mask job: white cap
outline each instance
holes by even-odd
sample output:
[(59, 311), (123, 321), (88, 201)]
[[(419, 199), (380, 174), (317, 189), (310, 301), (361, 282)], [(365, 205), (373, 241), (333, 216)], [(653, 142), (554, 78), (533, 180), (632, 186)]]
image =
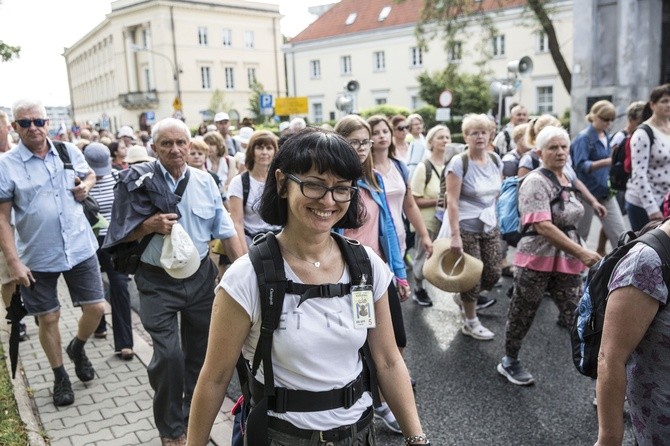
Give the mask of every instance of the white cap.
[(227, 120), (229, 121), (230, 119), (228, 114), (224, 112), (219, 112), (218, 114), (217, 112), (214, 118), (214, 122), (224, 121)]
[(163, 245), (160, 260), (161, 265), (170, 276), (178, 279), (182, 279), (190, 277), (199, 269), (200, 263), (199, 254), (190, 237), (179, 223), (173, 226), (170, 234), (164, 236)]
[(123, 126), (119, 129), (118, 134), (118, 138), (125, 137), (129, 137), (133, 139), (135, 138), (134, 132), (131, 126)]
[(254, 129), (250, 127), (240, 127), (238, 135), (233, 136), (234, 139), (243, 144), (248, 144), (249, 141), (254, 132)]
[(285, 121), (279, 124), (279, 131), (282, 132), (287, 129), (290, 125), (290, 123)]

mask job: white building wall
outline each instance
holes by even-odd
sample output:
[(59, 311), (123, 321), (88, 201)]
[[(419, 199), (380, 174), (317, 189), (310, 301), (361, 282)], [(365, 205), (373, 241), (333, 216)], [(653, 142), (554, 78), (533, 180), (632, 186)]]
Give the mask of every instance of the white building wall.
[[(447, 56), (442, 38), (431, 39), (428, 50), (423, 52), (423, 64), (419, 67), (412, 67), (410, 63), (410, 49), (417, 45), (413, 25), (320, 40), (285, 44), (289, 96), (308, 96), (311, 102), (322, 100), (325, 120), (333, 112), (337, 118), (342, 115), (334, 106), (337, 95), (348, 81), (354, 79), (360, 83), (361, 89), (356, 95), (356, 109), (372, 107), (377, 99), (386, 98), (388, 104), (414, 109), (417, 104), (419, 86), (416, 78), (423, 71), (433, 72), (446, 68)], [(515, 8), (494, 16), (496, 26), (501, 34), (505, 34), (505, 55), (491, 60), (483, 67), (490, 79), (507, 78), (507, 62), (529, 55), (534, 63), (533, 73), (528, 77), (521, 78), (521, 84), (516, 95), (507, 99), (507, 103), (520, 102), (527, 106), (531, 113), (537, 112), (537, 92), (539, 87), (553, 87), (553, 112), (559, 116), (570, 107), (570, 98), (560, 79), (548, 49), (542, 53), (537, 50), (536, 23), (527, 11), (523, 16), (521, 8)], [(572, 1), (561, 1), (554, 4), (552, 17), (563, 55), (569, 67), (572, 67)], [(475, 62), (481, 59), (481, 27), (473, 25), (463, 35), (460, 71), (474, 73), (481, 71)], [(386, 66), (384, 71), (373, 71), (373, 53), (377, 51), (384, 51)], [(340, 58), (350, 54), (352, 62), (352, 75), (341, 75)], [(321, 77), (315, 80), (310, 77), (310, 65), (311, 60), (319, 60), (321, 65)], [(311, 109), (309, 117), (314, 118)]]
[[(123, 125), (130, 125), (137, 129), (142, 112), (154, 111), (157, 119), (174, 114), (172, 104), (177, 94), (174, 79), (176, 57), (183, 114), (189, 126), (194, 127), (201, 121), (201, 112), (209, 107), (215, 89), (223, 91), (227, 111), (236, 111), (240, 118), (249, 116), (249, 83), (247, 77), (247, 68), (256, 68), (256, 78), (270, 94), (278, 95), (285, 85), (278, 6), (252, 2), (211, 0), (207, 3), (194, 3), (171, 1), (146, 3), (135, 0), (121, 0), (112, 3), (112, 11), (102, 23), (92, 30), (64, 53), (69, 71), (72, 104), (75, 120), (98, 123), (107, 115), (112, 131)], [(137, 92), (157, 98), (140, 107), (126, 108), (122, 106), (119, 96)], [(231, 89), (225, 86), (225, 67), (232, 68), (235, 82)], [(200, 67), (209, 67), (211, 84), (203, 88)], [(232, 46), (224, 47), (222, 37), (224, 27), (232, 30)], [(248, 48), (245, 44), (245, 31), (254, 31), (254, 48)], [(199, 27), (207, 28), (207, 45), (199, 43)], [(146, 44), (152, 51), (133, 51), (132, 46), (143, 48)], [(149, 87), (156, 91), (148, 93)], [(142, 35), (145, 29), (147, 38)]]

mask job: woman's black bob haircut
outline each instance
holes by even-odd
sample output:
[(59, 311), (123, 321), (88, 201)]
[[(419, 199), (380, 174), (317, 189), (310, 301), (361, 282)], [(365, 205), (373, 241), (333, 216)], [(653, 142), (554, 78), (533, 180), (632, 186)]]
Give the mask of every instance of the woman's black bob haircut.
[[(261, 199), (259, 211), (261, 218), (269, 224), (285, 226), (286, 222), (288, 201), (284, 198), (287, 187), (286, 183), (278, 185), (275, 173), (278, 169), (285, 174), (303, 174), (314, 168), (321, 174), (328, 172), (340, 178), (351, 181), (353, 187), (362, 175), (361, 163), (356, 153), (346, 139), (331, 131), (319, 128), (309, 127), (292, 135), (282, 142), (279, 149), (270, 166), (264, 190)], [(336, 223), (335, 227), (346, 229), (360, 227), (364, 221), (365, 213), (359, 194), (357, 192), (350, 201), (348, 210), (342, 219)]]

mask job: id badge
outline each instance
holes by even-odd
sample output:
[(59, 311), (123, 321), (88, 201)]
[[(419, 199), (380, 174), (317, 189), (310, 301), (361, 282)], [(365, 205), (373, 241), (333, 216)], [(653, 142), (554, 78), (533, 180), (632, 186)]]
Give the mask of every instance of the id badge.
[(354, 325), (355, 329), (367, 329), (376, 327), (376, 321), (374, 307), (373, 289), (371, 285), (367, 285), (364, 283), (351, 287), (352, 301), (352, 306)]

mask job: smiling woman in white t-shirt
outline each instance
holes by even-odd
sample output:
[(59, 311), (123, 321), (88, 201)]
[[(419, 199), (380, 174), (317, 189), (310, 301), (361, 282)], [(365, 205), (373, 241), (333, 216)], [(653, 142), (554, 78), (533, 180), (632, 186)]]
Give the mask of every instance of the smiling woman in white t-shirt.
[[(376, 369), (377, 381), (389, 404), (396, 413), (407, 444), (429, 444), (422, 430), (406, 367), (394, 342), (386, 291), (393, 275), (383, 261), (372, 249), (364, 247), (372, 272), (371, 279), (354, 301), (351, 290), (339, 297), (322, 298), (322, 293), (304, 300), (292, 290), (287, 290), (282, 303), (280, 325), (273, 333), (271, 352), (272, 373), (262, 363), (255, 377), (264, 384), (266, 378), (272, 375), (275, 386), (284, 388), (287, 405), (297, 391), (323, 409), (282, 411), (275, 399), (253, 398), (258, 405), (267, 400), (268, 407), (259, 406), (258, 416), (267, 420), (266, 427), (250, 419), (246, 426), (246, 444), (306, 444), (308, 439), (331, 438), (334, 445), (354, 444), (363, 446), (376, 444), (372, 418), (372, 397), (367, 389), (349, 401), (323, 397), (344, 390), (362, 373), (364, 360), (359, 351), (367, 340)], [(355, 186), (362, 173), (360, 161), (348, 142), (342, 136), (320, 129), (308, 128), (288, 138), (270, 166), (267, 183), (261, 199), (260, 214), (266, 221), (283, 227), (276, 239), (287, 278), (295, 284), (314, 284), (321, 289), (326, 284), (348, 284), (352, 281), (350, 269), (332, 233), (333, 227), (348, 228), (360, 226), (365, 215)], [(270, 300), (275, 293), (260, 296), (257, 275), (248, 255), (243, 255), (229, 268), (216, 290), (207, 353), (192, 400), (188, 431), (188, 445), (206, 445), (209, 439), (211, 428), (219, 411), (240, 353), (247, 362), (253, 360), (261, 330), (261, 297)], [(376, 320), (375, 328), (357, 325), (353, 311), (362, 296), (367, 302), (366, 312), (374, 311)], [(257, 443), (248, 440), (255, 435), (267, 436)]]

